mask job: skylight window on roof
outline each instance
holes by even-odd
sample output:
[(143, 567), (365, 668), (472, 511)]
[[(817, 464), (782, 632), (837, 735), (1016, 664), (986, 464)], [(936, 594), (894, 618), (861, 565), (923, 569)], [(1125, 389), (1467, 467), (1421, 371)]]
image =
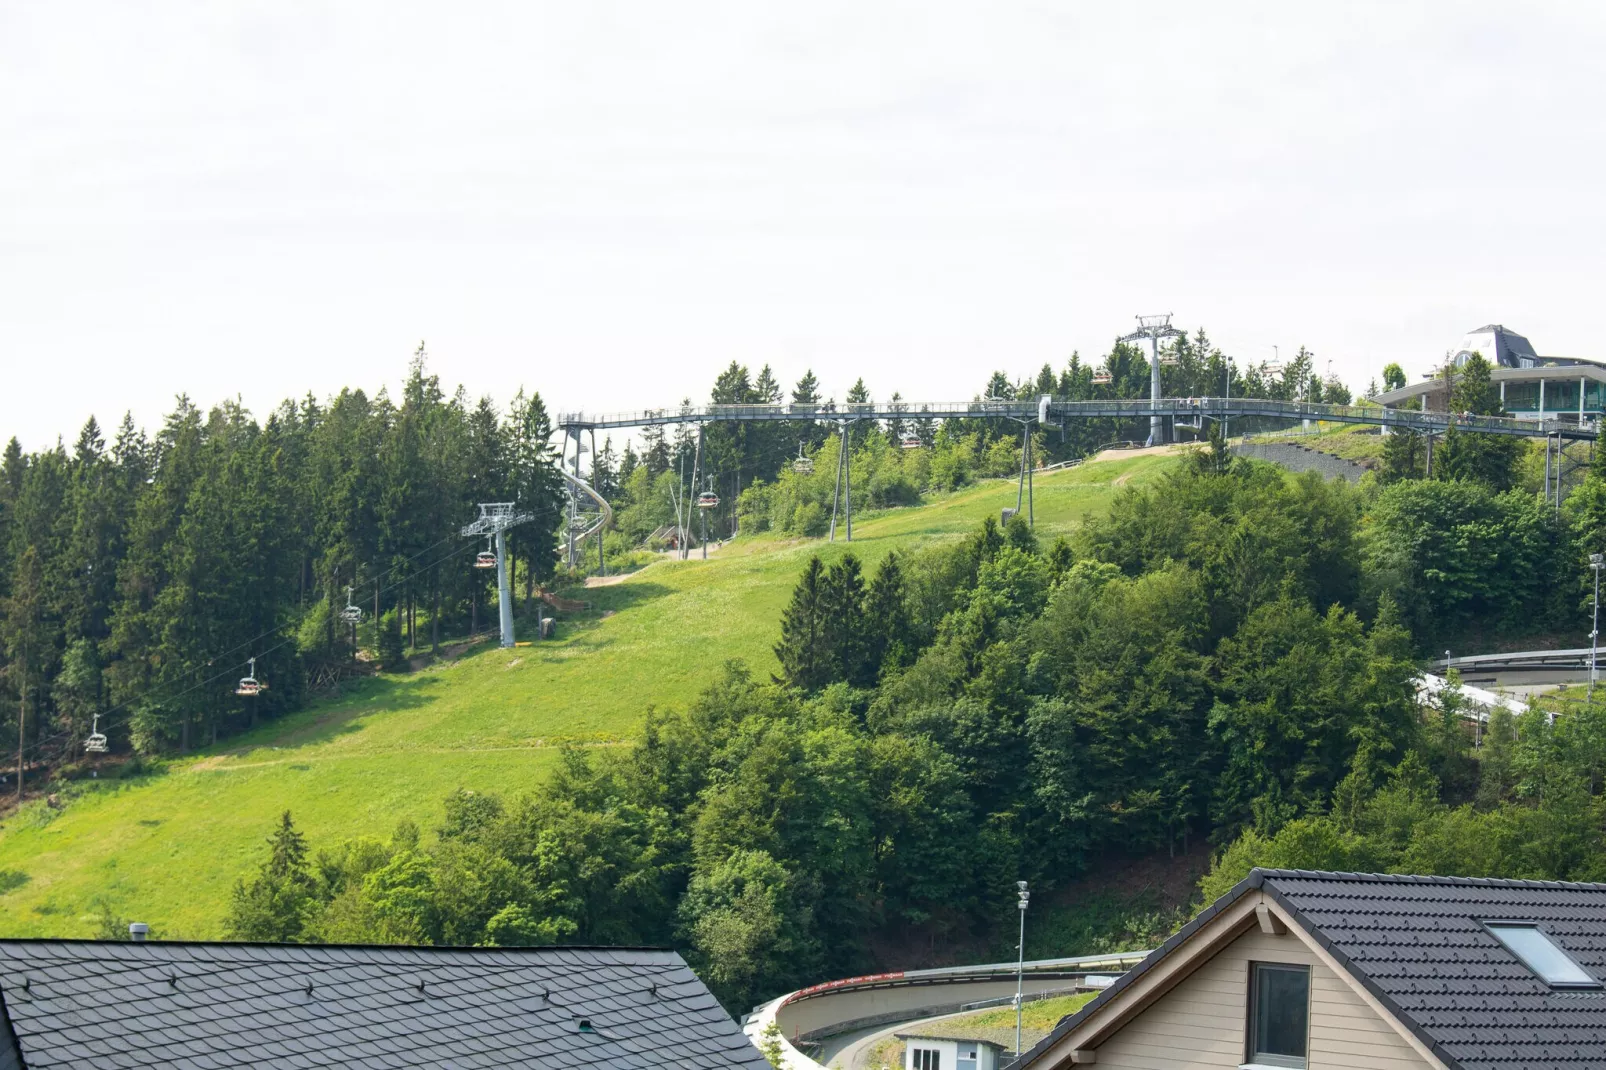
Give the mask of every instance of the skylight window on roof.
[(1600, 982), (1588, 973), (1545, 933), (1533, 924), (1509, 923), (1487, 923), (1487, 929), (1526, 966), (1549, 985), (1560, 987), (1600, 987)]

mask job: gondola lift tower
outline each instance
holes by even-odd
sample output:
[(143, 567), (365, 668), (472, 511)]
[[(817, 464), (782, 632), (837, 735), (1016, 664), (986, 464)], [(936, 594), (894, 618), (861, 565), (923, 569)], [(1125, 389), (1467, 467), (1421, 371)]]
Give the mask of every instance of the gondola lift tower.
[[(499, 598), (500, 644), (504, 649), (515, 646), (510, 580), (508, 572), (505, 533), (509, 528), (533, 519), (533, 514), (518, 512), (516, 503), (504, 502), (500, 503), (483, 503), (479, 505), (480, 515), (476, 520), (461, 529), (461, 535), (468, 537), (486, 536), (494, 539)], [(476, 564), (486, 555), (480, 554)]]
[[(1148, 340), (1150, 344), (1151, 406), (1158, 410), (1162, 396), (1161, 367), (1162, 361), (1159, 350), (1161, 341), (1185, 336), (1185, 332), (1170, 325), (1171, 313), (1162, 315), (1136, 316), (1139, 325), (1137, 330), (1121, 337), (1118, 341), (1127, 343)], [(1163, 444), (1166, 440), (1164, 417), (1157, 414), (1150, 417), (1150, 435), (1147, 444), (1151, 446)]]

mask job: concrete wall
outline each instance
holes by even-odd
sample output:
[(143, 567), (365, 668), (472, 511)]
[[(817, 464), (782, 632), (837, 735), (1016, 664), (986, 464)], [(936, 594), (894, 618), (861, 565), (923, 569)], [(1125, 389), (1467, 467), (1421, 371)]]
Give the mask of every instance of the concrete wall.
[(1295, 443), (1281, 442), (1248, 442), (1234, 447), (1234, 452), (1239, 456), (1268, 461), (1295, 472), (1316, 471), (1325, 479), (1342, 478), (1351, 483), (1357, 483), (1366, 470), (1360, 464)]
[[(926, 984), (867, 989), (846, 989), (790, 1003), (776, 1010), (775, 1019), (786, 1037), (808, 1039), (862, 1026), (958, 1011), (961, 1004), (1013, 996), (1016, 990), (1015, 978), (988, 981), (967, 981), (957, 984)], [(1062, 991), (1075, 986), (1076, 980), (1068, 978), (1028, 977), (1024, 979), (1024, 991), (1028, 994)]]

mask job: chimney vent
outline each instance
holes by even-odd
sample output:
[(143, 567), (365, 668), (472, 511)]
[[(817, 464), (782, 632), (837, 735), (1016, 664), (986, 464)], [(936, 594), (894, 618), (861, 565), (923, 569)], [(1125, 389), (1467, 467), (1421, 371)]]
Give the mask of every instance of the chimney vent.
[(144, 942), (147, 938), (149, 932), (149, 928), (148, 924), (141, 922), (133, 922), (129, 924), (128, 930), (131, 940), (137, 942)]

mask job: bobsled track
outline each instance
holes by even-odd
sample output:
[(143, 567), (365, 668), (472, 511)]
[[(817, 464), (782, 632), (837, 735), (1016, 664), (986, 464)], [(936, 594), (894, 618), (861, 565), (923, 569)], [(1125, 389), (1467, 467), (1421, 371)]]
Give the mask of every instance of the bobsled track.
[[(757, 1007), (743, 1021), (744, 1030), (758, 1045), (771, 1022), (778, 1026), (786, 1065), (790, 1070), (820, 1070), (821, 1065), (804, 1052), (820, 1042), (852, 1031), (911, 1022), (972, 1009), (1011, 1004), (1016, 991), (1016, 962), (879, 973), (826, 982), (792, 992)], [(1148, 952), (1136, 951), (1104, 955), (1029, 961), (1024, 964), (1022, 989), (1027, 999), (1071, 992), (1086, 986), (1089, 977), (1120, 975), (1138, 963)]]

